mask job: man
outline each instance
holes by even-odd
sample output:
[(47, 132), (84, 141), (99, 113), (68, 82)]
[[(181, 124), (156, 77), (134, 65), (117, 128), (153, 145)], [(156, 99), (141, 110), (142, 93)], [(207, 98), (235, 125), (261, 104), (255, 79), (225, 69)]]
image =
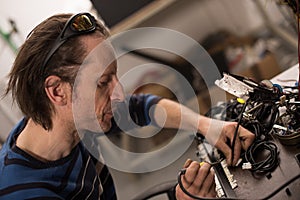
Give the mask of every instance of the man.
[[(111, 129), (114, 123), (113, 114), (113, 102), (124, 102), (124, 94), (116, 76), (117, 68), (115, 60), (106, 67), (98, 57), (89, 57), (95, 49), (104, 55), (103, 60), (114, 55), (108, 45), (100, 45), (109, 37), (109, 33), (105, 26), (88, 13), (80, 13), (76, 15), (61, 14), (50, 17), (34, 28), (19, 51), (10, 74), (7, 92), (11, 92), (14, 99), (18, 104), (25, 117), (16, 126), (11, 132), (0, 153), (0, 199), (116, 199), (116, 193), (112, 179), (106, 166), (88, 151), (80, 138), (79, 130), (107, 132)], [(223, 123), (199, 115), (173, 101), (150, 95), (135, 95), (130, 98), (130, 115), (136, 124), (145, 125), (151, 123), (151, 118), (159, 126), (171, 128), (179, 128), (178, 124), (187, 129), (194, 128), (207, 137), (212, 125)], [(216, 195), (214, 188), (214, 176), (209, 164), (200, 165), (194, 161), (187, 161), (184, 166), (187, 170), (181, 181), (187, 191), (194, 195), (212, 197)], [(239, 158), (241, 149), (247, 149), (254, 139), (254, 135), (242, 127), (239, 127), (237, 139), (234, 148), (234, 158), (231, 157), (231, 149), (226, 140), (232, 141), (237, 124), (226, 122), (220, 133), (211, 133), (210, 139), (226, 156), (228, 164), (235, 164)], [(85, 94), (90, 88), (95, 91), (92, 105), (85, 101), (90, 94), (83, 95), (77, 91), (85, 81), (89, 82), (79, 91)], [(175, 196), (179, 199), (191, 199), (176, 185)], [(168, 117), (164, 120), (160, 119), (162, 109), (155, 109), (150, 115), (149, 108), (155, 104), (164, 110)], [(92, 74), (89, 80), (78, 78), (76, 73), (85, 72)], [(93, 65), (100, 66), (99, 71), (94, 71)], [(101, 46), (100, 51), (95, 47)], [(94, 120), (98, 121), (95, 125)]]

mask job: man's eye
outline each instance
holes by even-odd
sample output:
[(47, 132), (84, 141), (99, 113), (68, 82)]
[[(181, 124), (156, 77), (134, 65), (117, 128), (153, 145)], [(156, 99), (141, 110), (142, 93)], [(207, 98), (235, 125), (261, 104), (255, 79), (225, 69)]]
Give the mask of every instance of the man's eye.
[(108, 81), (99, 81), (98, 85), (101, 86), (107, 86), (108, 85)]
[(106, 77), (101, 77), (98, 81), (98, 86), (100, 87), (104, 87), (108, 85), (110, 81), (110, 78), (105, 76)]

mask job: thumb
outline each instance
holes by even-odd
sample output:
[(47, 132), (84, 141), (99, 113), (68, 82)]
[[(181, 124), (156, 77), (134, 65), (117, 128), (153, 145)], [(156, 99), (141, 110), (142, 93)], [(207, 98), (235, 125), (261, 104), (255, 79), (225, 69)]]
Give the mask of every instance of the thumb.
[(247, 150), (254, 141), (256, 136), (255, 135), (255, 134), (242, 127), (239, 128), (241, 128), (239, 132), (240, 133), (239, 135), (241, 142), (242, 148), (245, 150)]
[(255, 138), (255, 136), (251, 137), (245, 139), (241, 141), (242, 147), (244, 150), (247, 150), (253, 142)]

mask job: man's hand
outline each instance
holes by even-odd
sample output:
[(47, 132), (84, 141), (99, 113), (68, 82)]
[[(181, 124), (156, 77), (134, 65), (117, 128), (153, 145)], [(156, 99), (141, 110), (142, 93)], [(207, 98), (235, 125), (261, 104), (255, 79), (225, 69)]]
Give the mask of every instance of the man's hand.
[[(190, 193), (195, 196), (204, 197), (216, 197), (215, 184), (214, 177), (214, 173), (211, 167), (208, 163), (204, 163), (201, 167), (199, 163), (200, 162), (193, 161), (189, 159), (185, 162), (184, 168), (186, 168), (186, 172), (181, 178), (182, 183), (185, 189)], [(192, 200), (194, 199), (190, 197), (184, 193), (181, 189), (179, 185), (177, 185), (176, 188), (176, 199), (181, 200)]]
[(224, 155), (226, 159), (228, 165), (235, 165), (240, 157), (241, 151), (242, 149), (247, 150), (250, 145), (252, 144), (255, 139), (255, 134), (249, 131), (243, 127), (239, 126), (234, 146), (234, 154), (232, 160), (232, 145), (234, 137), (235, 132), (237, 127), (237, 122), (227, 122), (213, 119), (205, 117), (202, 117), (200, 122), (199, 129), (200, 131), (205, 137), (209, 142), (212, 145), (219, 149)]
[[(233, 143), (234, 133), (237, 127), (237, 123), (235, 122), (227, 122), (223, 128), (220, 136), (218, 141), (216, 142), (215, 147), (222, 151), (226, 158), (228, 166), (229, 165), (236, 165), (237, 162), (240, 157), (241, 151), (241, 149), (247, 150), (248, 148), (253, 142), (255, 138), (255, 134), (252, 133), (243, 127), (239, 126), (236, 139), (235, 142), (234, 147), (231, 147), (232, 143)], [(234, 153), (232, 159), (232, 148), (234, 148)], [(228, 141), (230, 141), (230, 144), (228, 144)]]
[(184, 106), (173, 101), (167, 99), (163, 99), (157, 103), (162, 109), (155, 109), (154, 115), (154, 119), (157, 124), (162, 127), (169, 128), (179, 128), (184, 130), (195, 131), (199, 132), (207, 139), (209, 143), (217, 148), (222, 151), (226, 158), (228, 165), (235, 165), (240, 157), (242, 147), (245, 150), (252, 144), (255, 138), (254, 134), (244, 128), (240, 126), (239, 127), (234, 147), (234, 155), (232, 160), (232, 149), (231, 145), (234, 137), (235, 130), (237, 126), (237, 122), (227, 122), (210, 118), (199, 114)]

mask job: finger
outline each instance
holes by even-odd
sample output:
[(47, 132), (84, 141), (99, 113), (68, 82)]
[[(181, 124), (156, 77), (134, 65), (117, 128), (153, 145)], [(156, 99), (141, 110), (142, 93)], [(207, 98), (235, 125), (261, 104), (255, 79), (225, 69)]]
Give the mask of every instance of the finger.
[(200, 192), (201, 193), (205, 195), (206, 196), (208, 194), (211, 187), (214, 183), (214, 173), (213, 171), (209, 169), (208, 173), (206, 177), (203, 181), (202, 186)]
[(235, 143), (233, 147), (232, 147), (234, 150), (233, 161), (232, 165), (235, 165), (238, 161), (239, 157), (240, 159), (241, 147), (242, 149), (241, 144), (241, 142), (239, 138), (240, 137), (236, 137)]
[(226, 159), (227, 165), (231, 165), (232, 155), (231, 156), (232, 151), (230, 147), (223, 141), (221, 141), (217, 143), (216, 146), (217, 148), (221, 150), (221, 151), (224, 155)]
[(214, 181), (210, 188), (208, 194), (205, 196), (210, 197), (217, 197), (216, 186), (215, 182)]
[(193, 186), (197, 188), (199, 191), (200, 189), (201, 188), (203, 184), (210, 172), (210, 169), (211, 165), (207, 163), (204, 163), (199, 169), (196, 177), (195, 178), (194, 183), (193, 181)]
[(200, 167), (199, 163), (195, 161), (194, 161), (188, 166), (190, 167), (186, 168), (186, 172), (182, 179), (182, 182), (184, 186), (186, 189), (190, 187), (193, 183)]
[(183, 166), (183, 168), (188, 168), (191, 163), (194, 161), (188, 158)]
[(242, 139), (242, 148), (245, 150), (247, 150), (252, 143), (254, 142), (255, 138), (255, 134), (242, 127), (241, 128), (240, 138)]
[(254, 141), (255, 137), (255, 135), (253, 139), (252, 138), (248, 138), (242, 141), (242, 148), (245, 150), (247, 150), (251, 145)]

